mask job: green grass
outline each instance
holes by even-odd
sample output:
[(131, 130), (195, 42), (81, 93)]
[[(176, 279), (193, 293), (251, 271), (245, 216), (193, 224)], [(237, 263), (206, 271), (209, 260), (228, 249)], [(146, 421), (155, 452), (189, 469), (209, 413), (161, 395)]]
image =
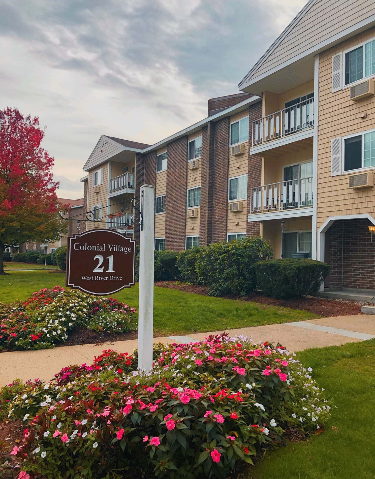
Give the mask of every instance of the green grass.
[(4, 262), (4, 270), (9, 272), (12, 271), (21, 269), (24, 270), (55, 270), (58, 268), (55, 266), (51, 265), (37, 264), (33, 264), (18, 262)]
[(307, 366), (311, 366), (314, 370), (313, 375), (321, 387), (325, 387), (328, 397), (332, 398), (334, 406), (331, 420), (323, 434), (312, 437), (309, 441), (300, 443), (290, 443), (287, 447), (269, 454), (265, 458), (256, 468), (252, 469), (246, 479), (354, 479), (375, 479), (375, 442), (374, 438), (375, 422), (375, 340), (358, 343), (350, 343), (343, 346), (307, 350), (298, 354), (299, 359)]
[[(263, 305), (246, 301), (216, 298), (189, 293), (177, 290), (155, 287), (154, 302), (154, 330), (156, 334), (182, 334), (229, 329), (311, 319), (317, 316), (305, 311), (293, 310), (285, 308)], [(8, 303), (17, 300), (24, 300), (34, 292), (45, 287), (49, 288), (58, 285), (65, 286), (65, 275), (61, 273), (55, 273), (37, 271), (33, 272), (14, 272), (8, 275), (0, 276), (0, 301)], [(123, 290), (113, 296), (119, 300), (125, 302), (138, 309), (138, 285), (131, 288)]]

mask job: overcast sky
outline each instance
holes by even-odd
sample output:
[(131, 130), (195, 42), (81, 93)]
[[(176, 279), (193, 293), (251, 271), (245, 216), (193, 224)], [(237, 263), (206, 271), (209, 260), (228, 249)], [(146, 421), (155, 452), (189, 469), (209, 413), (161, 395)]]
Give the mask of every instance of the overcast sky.
[(82, 167), (102, 134), (148, 143), (153, 143), (207, 116), (207, 98), (239, 92), (237, 84), (304, 5), (308, 0), (33, 0), (0, 0), (0, 110), (6, 106), (17, 107), (22, 113), (39, 116), (41, 125), (47, 127), (43, 145), (55, 159), (55, 179), (60, 181), (59, 196), (72, 199), (82, 197)]

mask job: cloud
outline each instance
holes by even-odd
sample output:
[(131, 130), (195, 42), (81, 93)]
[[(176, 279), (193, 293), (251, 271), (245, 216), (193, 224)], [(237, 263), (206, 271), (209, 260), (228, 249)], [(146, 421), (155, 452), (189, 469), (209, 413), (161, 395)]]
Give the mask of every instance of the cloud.
[[(208, 98), (237, 92), (237, 84), (307, 1), (303, 0), (231, 0), (189, 0), (106, 0), (65, 0), (61, 2), (51, 2), (47, 0), (2, 0), (0, 23), (0, 49), (3, 57), (0, 66), (0, 108), (16, 105), (22, 112), (40, 116), (41, 125), (47, 125), (44, 147), (55, 157), (57, 174), (76, 182), (82, 174), (82, 167), (102, 133), (148, 143), (153, 143), (205, 117)], [(74, 176), (65, 172), (74, 157)], [(65, 190), (74, 193), (78, 190), (64, 180)]]

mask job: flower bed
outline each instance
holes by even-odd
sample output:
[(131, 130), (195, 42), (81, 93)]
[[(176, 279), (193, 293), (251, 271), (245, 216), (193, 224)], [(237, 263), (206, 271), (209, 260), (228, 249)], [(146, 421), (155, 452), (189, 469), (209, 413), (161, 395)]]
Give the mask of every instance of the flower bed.
[(51, 347), (66, 340), (70, 332), (79, 327), (84, 327), (96, 331), (105, 331), (111, 333), (123, 333), (131, 331), (135, 325), (134, 309), (112, 298), (99, 298), (74, 290), (65, 290), (58, 285), (52, 289), (43, 289), (35, 293), (24, 302), (19, 302), (8, 305), (0, 304), (0, 349), (14, 350), (29, 349), (42, 349)]
[(12, 454), (22, 461), (20, 478), (118, 478), (130, 477), (130, 473), (149, 478), (155, 477), (175, 479), (212, 478), (225, 478), (232, 471), (245, 464), (252, 464), (254, 459), (268, 449), (282, 444), (286, 434), (291, 431), (304, 435), (317, 430), (328, 418), (330, 407), (310, 374), (293, 356), (280, 346), (274, 347), (270, 344), (255, 345), (246, 338), (230, 339), (226, 334), (208, 338), (202, 343), (157, 345), (154, 350), (154, 367), (152, 373), (141, 373), (135, 370), (137, 362), (137, 351), (131, 356), (107, 350), (90, 365), (80, 365), (64, 368), (50, 383), (30, 382), (20, 393), (18, 384), (13, 395), (11, 389), (4, 388), (2, 393), (9, 401), (3, 404), (3, 415), (7, 409), (10, 420), (22, 419), (25, 424), (24, 438), (22, 443), (14, 447)]

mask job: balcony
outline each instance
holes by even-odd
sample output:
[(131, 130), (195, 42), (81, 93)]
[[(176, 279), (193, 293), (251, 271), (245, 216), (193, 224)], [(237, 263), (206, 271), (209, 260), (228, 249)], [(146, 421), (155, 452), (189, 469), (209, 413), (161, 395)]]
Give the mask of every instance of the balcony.
[(310, 98), (299, 103), (269, 115), (253, 122), (252, 131), (252, 146), (256, 147), (278, 139), (286, 138), (290, 136), (313, 128), (314, 126), (314, 98)]
[(283, 212), (290, 210), (295, 210), (307, 208), (312, 208), (313, 204), (313, 177), (302, 178), (270, 184), (252, 188), (251, 203), (251, 208), (250, 213), (253, 214)]
[(134, 174), (127, 172), (111, 179), (110, 182), (109, 192), (109, 196), (115, 196), (124, 193), (134, 193)]
[(133, 230), (134, 228), (134, 218), (132, 214), (126, 213), (119, 216), (116, 215), (112, 218), (108, 217), (108, 222), (107, 224), (109, 229), (122, 230)]

